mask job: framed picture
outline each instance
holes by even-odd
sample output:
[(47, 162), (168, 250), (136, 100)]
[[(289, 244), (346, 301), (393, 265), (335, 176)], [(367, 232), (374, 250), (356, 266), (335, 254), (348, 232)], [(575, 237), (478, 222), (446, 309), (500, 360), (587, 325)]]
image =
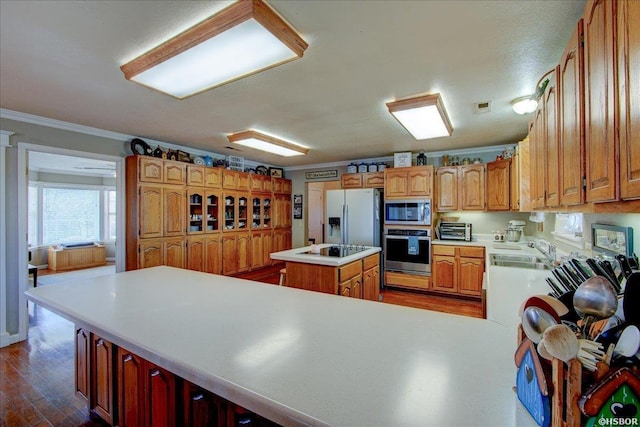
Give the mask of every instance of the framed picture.
[(408, 167), (412, 166), (412, 153), (410, 152), (397, 152), (399, 153), (394, 153), (394, 166), (395, 168), (402, 167)]
[(270, 167), (269, 170), (269, 174), (271, 177), (275, 177), (282, 178), (284, 174), (283, 171), (283, 169), (281, 168)]

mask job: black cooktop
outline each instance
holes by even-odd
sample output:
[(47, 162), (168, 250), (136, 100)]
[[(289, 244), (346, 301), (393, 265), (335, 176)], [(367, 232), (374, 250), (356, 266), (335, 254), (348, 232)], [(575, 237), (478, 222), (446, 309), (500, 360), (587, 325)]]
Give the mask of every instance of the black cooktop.
[(324, 256), (335, 257), (344, 257), (358, 253), (367, 250), (368, 248), (363, 246), (351, 245), (335, 245), (337, 246), (332, 246), (321, 248), (319, 253), (315, 253), (311, 251), (302, 252), (303, 254), (307, 254)]

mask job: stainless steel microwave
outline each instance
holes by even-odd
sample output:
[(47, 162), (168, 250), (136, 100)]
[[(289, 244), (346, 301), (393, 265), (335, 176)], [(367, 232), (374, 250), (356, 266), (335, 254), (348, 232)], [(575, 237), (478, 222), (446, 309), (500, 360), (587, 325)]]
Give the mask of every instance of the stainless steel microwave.
[(384, 224), (388, 225), (431, 225), (431, 199), (426, 199), (418, 200), (405, 199), (401, 200), (385, 200)]

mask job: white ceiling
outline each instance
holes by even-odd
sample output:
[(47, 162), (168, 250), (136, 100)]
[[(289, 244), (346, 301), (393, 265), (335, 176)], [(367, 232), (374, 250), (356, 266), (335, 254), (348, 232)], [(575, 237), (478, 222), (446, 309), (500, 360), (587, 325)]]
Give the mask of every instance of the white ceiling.
[[(286, 167), (390, 156), (395, 151), (441, 151), (513, 143), (525, 136), (529, 117), (516, 115), (509, 106), (514, 98), (532, 93), (540, 76), (555, 66), (581, 14), (585, 0), (463, 1), (274, 0), (269, 2), (310, 44), (303, 58), (181, 101), (125, 80), (118, 67), (158, 43), (220, 9), (227, 1), (1, 1), (0, 6), (0, 107), (7, 109), (203, 150)], [(453, 137), (415, 141), (386, 110), (385, 102), (398, 98), (440, 92), (454, 128)], [(267, 155), (247, 149), (229, 151), (226, 134), (252, 128), (261, 130), (309, 147), (308, 156), (288, 158)], [(490, 113), (474, 114), (474, 103), (491, 101)]]

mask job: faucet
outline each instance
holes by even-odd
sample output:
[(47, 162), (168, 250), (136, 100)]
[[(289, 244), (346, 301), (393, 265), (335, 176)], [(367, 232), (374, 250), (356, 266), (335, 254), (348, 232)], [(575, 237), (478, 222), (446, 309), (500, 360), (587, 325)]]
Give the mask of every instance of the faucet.
[(552, 244), (549, 244), (548, 247), (548, 253), (547, 255), (553, 263), (554, 262), (556, 261), (556, 246)]

